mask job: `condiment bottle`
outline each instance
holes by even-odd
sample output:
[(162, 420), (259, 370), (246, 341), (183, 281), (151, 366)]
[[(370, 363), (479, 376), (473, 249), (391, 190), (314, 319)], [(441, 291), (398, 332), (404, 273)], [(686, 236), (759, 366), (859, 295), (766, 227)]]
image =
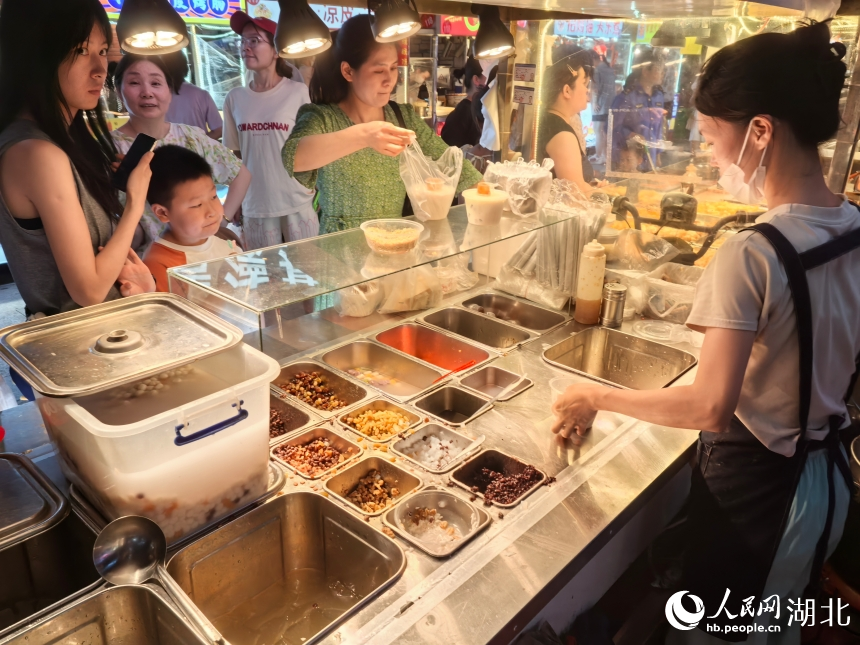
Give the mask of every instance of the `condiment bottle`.
[(574, 320), (583, 324), (596, 324), (599, 318), (604, 278), (606, 256), (604, 248), (596, 239), (584, 246), (580, 260), (575, 303)]

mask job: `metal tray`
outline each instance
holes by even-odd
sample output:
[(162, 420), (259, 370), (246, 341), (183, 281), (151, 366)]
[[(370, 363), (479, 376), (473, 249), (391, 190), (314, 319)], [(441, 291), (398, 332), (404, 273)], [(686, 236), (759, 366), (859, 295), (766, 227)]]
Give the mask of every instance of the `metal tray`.
[(369, 524), (323, 496), (309, 492), (294, 492), (278, 497), (183, 549), (170, 560), (167, 570), (227, 640), (235, 645), (246, 643), (316, 643), (337, 625), (369, 603), (393, 583), (405, 569), (406, 557), (401, 547)]
[[(492, 398), (519, 379), (518, 375), (506, 370), (491, 365), (486, 366), (459, 379), (459, 384), (463, 387), (487, 397)], [(497, 401), (507, 401), (533, 386), (534, 382), (530, 379), (526, 378), (511, 392)]]
[(544, 351), (542, 355), (545, 361), (552, 365), (609, 385), (625, 389), (648, 390), (666, 387), (697, 364), (697, 358), (688, 352), (605, 327), (592, 327), (569, 337)]
[(47, 645), (57, 643), (84, 643), (88, 645), (207, 645), (208, 641), (199, 636), (182, 615), (155, 588), (148, 585), (126, 585), (100, 589), (14, 635), (3, 645)]
[[(317, 426), (282, 441), (270, 449), (270, 458), (284, 467), (306, 479), (313, 480), (319, 479), (350, 462), (363, 453), (363, 449), (357, 444), (343, 437), (324, 426)], [(333, 447), (343, 453), (349, 453), (348, 457), (342, 462), (314, 476), (307, 475), (296, 468), (280, 457), (276, 453), (279, 448), (287, 445), (300, 446), (320, 438), (327, 438)]]
[(0, 551), (19, 543), (50, 529), (65, 518), (69, 510), (67, 501), (51, 480), (46, 477), (26, 456), (13, 453), (0, 453)]
[[(397, 504), (405, 497), (414, 491), (420, 489), (423, 484), (421, 479), (381, 457), (371, 456), (356, 463), (326, 481), (325, 486), (326, 490), (350, 508), (364, 515), (375, 516), (382, 514)], [(366, 512), (349, 500), (348, 496), (358, 484), (360, 479), (372, 470), (378, 470), (387, 484), (391, 488), (398, 488), (400, 493), (389, 506), (381, 510), (371, 513)]]
[(567, 317), (560, 313), (552, 311), (506, 296), (494, 293), (484, 293), (463, 301), (461, 307), (487, 315), (491, 314), (498, 320), (541, 334), (548, 331), (567, 320)]
[[(288, 401), (293, 402), (311, 411), (324, 419), (330, 419), (353, 405), (363, 402), (371, 397), (368, 390), (357, 383), (336, 373), (319, 363), (310, 361), (302, 361), (288, 364), (282, 368), (280, 373), (273, 383), (273, 388)], [(299, 372), (315, 372), (321, 373), (327, 380), (327, 385), (332, 388), (339, 398), (345, 402), (345, 406), (337, 410), (329, 411), (320, 410), (286, 393), (279, 385), (288, 382)]]
[(445, 373), (419, 362), (382, 345), (366, 340), (359, 340), (326, 352), (319, 356), (319, 360), (335, 369), (348, 374), (350, 369), (369, 368), (397, 381), (398, 382), (383, 385), (367, 384), (394, 399), (402, 402), (411, 399), (433, 387), (435, 381)]
[[(421, 417), (407, 407), (379, 398), (351, 409), (337, 418), (341, 426), (365, 439), (374, 443), (385, 443), (400, 435), (407, 430), (414, 427), (421, 422)], [(348, 424), (345, 419), (348, 417), (355, 416), (367, 410), (386, 410), (400, 413), (407, 417), (409, 424), (407, 427), (394, 433), (383, 439), (376, 439), (364, 434), (357, 429)]]
[[(451, 480), (465, 490), (484, 499), (484, 494), (476, 477), (482, 468), (488, 468), (504, 474), (519, 474), (528, 464), (510, 455), (495, 449), (489, 449), (480, 453), (462, 465), (451, 474)], [(547, 475), (539, 469), (535, 468), (542, 478), (513, 502), (508, 504), (492, 502), (495, 506), (503, 508), (511, 508), (515, 506), (545, 483)], [(472, 486), (479, 486), (479, 490), (473, 490)]]
[[(413, 403), (417, 409), (447, 424), (454, 426), (460, 426), (474, 420), (473, 415), (489, 401), (482, 397), (455, 386), (445, 386), (434, 391)], [(481, 414), (485, 413), (495, 406), (490, 405)]]
[(420, 318), (425, 323), (465, 338), (498, 351), (510, 350), (535, 337), (529, 331), (500, 322), (496, 320), (469, 310), (456, 307), (450, 307), (425, 315)]
[(428, 327), (414, 323), (405, 323), (379, 333), (375, 337), (376, 341), (447, 371), (454, 370), (471, 361), (477, 366), (493, 357), (487, 350), (472, 345), (452, 336)]
[(301, 408), (285, 400), (281, 390), (275, 388), (271, 389), (270, 405), (272, 409), (277, 409), (285, 420), (285, 432), (277, 437), (269, 439), (270, 446), (277, 445), (293, 434), (319, 423), (321, 419), (315, 414), (305, 408)]
[[(436, 423), (428, 423), (418, 428), (414, 433), (395, 442), (391, 447), (391, 451), (427, 471), (434, 474), (441, 474), (449, 471), (480, 447), (484, 437), (474, 441), (468, 437), (452, 429)], [(414, 446), (422, 442), (426, 436), (435, 436), (442, 440), (450, 440), (458, 451), (449, 461), (440, 468), (434, 468), (429, 464), (410, 454)]]
[[(429, 555), (439, 558), (447, 557), (461, 548), (491, 523), (491, 517), (486, 511), (473, 505), (441, 487), (432, 485), (416, 493), (400, 504), (385, 513), (382, 519), (383, 523), (404, 539)], [(443, 520), (458, 528), (462, 537), (447, 544), (433, 545), (413, 534), (404, 525), (408, 526), (410, 513), (421, 507), (431, 509), (436, 509)]]

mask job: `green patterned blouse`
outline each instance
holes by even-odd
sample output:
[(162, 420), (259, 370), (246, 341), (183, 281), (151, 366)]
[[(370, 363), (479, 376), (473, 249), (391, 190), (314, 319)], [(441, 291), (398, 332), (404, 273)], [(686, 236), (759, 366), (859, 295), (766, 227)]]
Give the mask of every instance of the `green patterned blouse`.
[[(399, 158), (384, 155), (368, 147), (342, 158), (314, 171), (294, 172), (293, 168), (297, 146), (303, 136), (336, 132), (355, 125), (339, 106), (328, 104), (323, 105), (307, 104), (299, 108), (296, 124), (282, 151), (283, 162), (287, 172), (307, 188), (318, 187), (322, 214), (320, 233), (328, 233), (355, 227), (368, 220), (378, 218), (395, 218), (401, 215), (406, 192), (399, 173)], [(437, 160), (448, 147), (408, 105), (400, 105), (406, 126), (416, 133), (417, 141), (425, 155)], [(464, 162), (457, 190), (461, 191), (480, 181), (482, 176), (470, 163)], [(385, 121), (398, 125), (397, 119), (390, 106), (384, 106)]]

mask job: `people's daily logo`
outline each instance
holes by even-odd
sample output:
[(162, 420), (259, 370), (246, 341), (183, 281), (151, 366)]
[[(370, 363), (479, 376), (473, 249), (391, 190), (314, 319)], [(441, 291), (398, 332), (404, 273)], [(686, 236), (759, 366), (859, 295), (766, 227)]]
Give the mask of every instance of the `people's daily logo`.
[[(685, 590), (676, 593), (671, 596), (667, 602), (665, 610), (666, 617), (671, 626), (679, 630), (693, 630), (704, 616), (705, 612), (703, 601), (697, 596), (690, 594)], [(688, 611), (683, 604), (684, 596), (688, 596), (695, 608), (693, 612)]]

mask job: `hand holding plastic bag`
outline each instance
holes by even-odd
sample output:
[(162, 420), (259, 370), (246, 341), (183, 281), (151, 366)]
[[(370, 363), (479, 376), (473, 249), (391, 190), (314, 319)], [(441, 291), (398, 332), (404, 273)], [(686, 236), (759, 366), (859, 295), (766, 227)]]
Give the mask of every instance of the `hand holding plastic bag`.
[(463, 152), (460, 148), (449, 147), (437, 161), (424, 155), (417, 141), (407, 146), (399, 158), (400, 175), (405, 185), (415, 216), (421, 221), (445, 219), (453, 201), (463, 165)]

